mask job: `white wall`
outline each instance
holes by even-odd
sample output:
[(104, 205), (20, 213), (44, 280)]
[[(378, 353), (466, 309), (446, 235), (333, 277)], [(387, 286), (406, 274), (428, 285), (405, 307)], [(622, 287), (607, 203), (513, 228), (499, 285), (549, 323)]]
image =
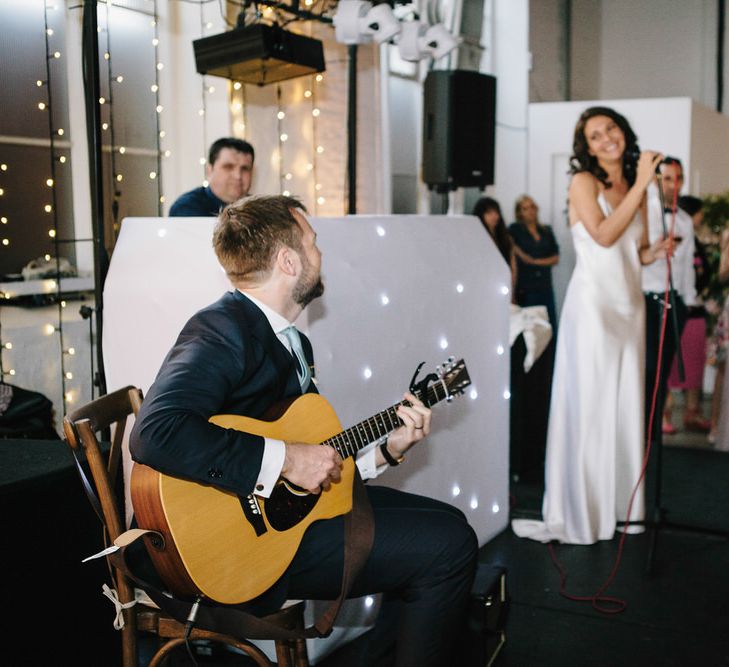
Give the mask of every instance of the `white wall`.
[[(601, 0), (571, 0), (571, 31), (570, 36), (571, 52), (569, 56), (570, 72), (569, 99), (580, 100), (593, 99), (599, 97), (600, 74), (600, 58), (602, 37), (601, 20)], [(550, 33), (549, 26), (544, 26), (542, 32)], [(539, 87), (543, 89), (546, 85), (540, 82)]]
[(695, 195), (717, 194), (729, 190), (729, 116), (717, 112), (694, 102), (691, 107), (691, 146), (686, 190)]
[(601, 68), (600, 99), (687, 96), (711, 108), (716, 104), (715, 66), (716, 50), (717, 2), (713, 0), (654, 0), (604, 0), (601, 4)]
[[(530, 30), (530, 47), (535, 61), (530, 79), (531, 102), (687, 96), (710, 108), (716, 108), (717, 96), (716, 73), (718, 3), (714, 0), (574, 0), (538, 0), (530, 3), (530, 18), (534, 23)], [(729, 88), (729, 31), (725, 34), (724, 89)], [(563, 39), (565, 19), (570, 21), (569, 43)], [(565, 92), (560, 83), (566, 75), (569, 79), (569, 90)], [(564, 55), (569, 56), (569, 70), (565, 70), (561, 61)], [(729, 110), (729, 103), (724, 93), (724, 111)], [(563, 49), (570, 49), (570, 54), (563, 54)]]
[(529, 24), (528, 0), (494, 0), (493, 39), (493, 73), (497, 77), (496, 149), (495, 184), (489, 190), (500, 203), (504, 212), (510, 211), (516, 198), (527, 190), (527, 178), (528, 132), (527, 126), (529, 93), (528, 84), (530, 57), (528, 44)]

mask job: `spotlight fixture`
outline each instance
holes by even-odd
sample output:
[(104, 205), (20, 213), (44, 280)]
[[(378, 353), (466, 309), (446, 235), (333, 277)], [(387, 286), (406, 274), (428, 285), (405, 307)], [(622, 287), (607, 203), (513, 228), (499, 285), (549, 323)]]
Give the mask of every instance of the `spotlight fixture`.
[(398, 42), (398, 49), (403, 60), (414, 62), (428, 56), (434, 59), (438, 59), (446, 55), (458, 46), (458, 40), (440, 23), (429, 26), (417, 20), (403, 22)]
[(335, 28), (335, 41), (346, 44), (359, 44), (368, 43), (373, 40), (378, 43), (382, 43), (391, 39), (400, 32), (400, 23), (395, 16), (391, 7), (384, 3), (373, 6), (371, 2), (364, 0), (340, 0), (333, 21)]
[(224, 33), (194, 40), (193, 44), (197, 73), (208, 74), (262, 86), (271, 83), (325, 71), (323, 46), (321, 41), (284, 30), (276, 25), (255, 24), (247, 27), (238, 27)]

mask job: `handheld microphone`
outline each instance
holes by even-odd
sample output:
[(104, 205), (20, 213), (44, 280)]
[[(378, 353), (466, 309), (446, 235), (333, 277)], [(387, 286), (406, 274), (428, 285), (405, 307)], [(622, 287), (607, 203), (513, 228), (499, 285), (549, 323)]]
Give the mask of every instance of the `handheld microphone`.
[[(640, 147), (636, 144), (634, 147), (626, 149), (625, 153), (625, 157), (629, 160), (637, 163), (641, 153)], [(656, 175), (661, 175), (660, 167), (661, 163), (657, 164), (655, 168)]]

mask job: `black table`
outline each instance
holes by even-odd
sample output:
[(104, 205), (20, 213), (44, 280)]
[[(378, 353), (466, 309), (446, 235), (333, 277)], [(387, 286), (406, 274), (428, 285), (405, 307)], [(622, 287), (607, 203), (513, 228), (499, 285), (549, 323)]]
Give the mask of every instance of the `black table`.
[(70, 450), (63, 440), (0, 440), (0, 498), (5, 535), (2, 548), (3, 589), (11, 594), (6, 597), (5, 650), (19, 655), (18, 664), (98, 665), (111, 666), (121, 663), (120, 635), (112, 626), (115, 614), (112, 604), (102, 594), (102, 584), (110, 581), (105, 558), (82, 564), (80, 560), (103, 549), (102, 527), (83, 492)]

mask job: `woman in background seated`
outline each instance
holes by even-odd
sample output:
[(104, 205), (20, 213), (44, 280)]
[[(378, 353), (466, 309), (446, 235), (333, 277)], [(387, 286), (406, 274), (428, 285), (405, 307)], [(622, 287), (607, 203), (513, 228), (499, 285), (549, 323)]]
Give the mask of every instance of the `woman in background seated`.
[(476, 202), (472, 214), (480, 220), (494, 241), (499, 251), (510, 268), (512, 279), (512, 302), (514, 302), (514, 296), (517, 272), (516, 261), (514, 254), (514, 246), (504, 221), (499, 203), (495, 199), (488, 197), (483, 197)]
[(538, 207), (532, 198), (527, 195), (523, 195), (517, 199), (515, 206), (515, 215), (517, 222), (510, 224), (509, 232), (514, 242), (514, 251), (517, 261), (516, 303), (521, 306), (529, 306), (542, 305), (546, 306), (552, 328), (556, 333), (557, 323), (554, 294), (552, 285), (551, 268), (559, 262), (559, 248), (551, 227), (540, 223), (538, 217)]

